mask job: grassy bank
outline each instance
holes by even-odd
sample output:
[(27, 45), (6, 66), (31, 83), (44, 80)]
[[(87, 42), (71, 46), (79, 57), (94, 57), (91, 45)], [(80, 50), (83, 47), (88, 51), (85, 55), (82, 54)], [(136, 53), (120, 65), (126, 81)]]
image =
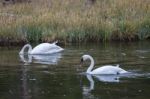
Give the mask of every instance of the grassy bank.
[(150, 38), (150, 0), (97, 0), (95, 3), (91, 4), (84, 0), (31, 0), (31, 3), (20, 3), (12, 4), (4, 6), (0, 5), (0, 40), (10, 42), (8, 41), (15, 42), (46, 42), (52, 41), (58, 39), (64, 43), (71, 42), (83, 42), (92, 41), (96, 42), (103, 41), (119, 40), (122, 41), (141, 40)]

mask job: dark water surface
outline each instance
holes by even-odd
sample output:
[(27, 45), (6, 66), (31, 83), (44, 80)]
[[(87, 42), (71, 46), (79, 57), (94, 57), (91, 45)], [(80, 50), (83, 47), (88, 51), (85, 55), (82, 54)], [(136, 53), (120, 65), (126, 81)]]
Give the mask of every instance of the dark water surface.
[[(63, 47), (65, 48), (64, 52), (56, 54), (43, 56), (26, 56), (28, 55), (23, 56), (19, 56), (18, 54), (21, 47), (0, 47), (0, 99), (149, 99), (150, 95), (150, 43), (148, 40), (147, 42), (119, 43), (94, 44), (80, 45), (70, 45)], [(114, 65), (119, 64), (121, 68), (129, 71), (133, 74), (119, 76), (111, 75), (97, 75), (93, 76), (89, 75), (85, 75), (84, 73), (88, 67), (88, 63), (84, 64), (84, 66), (79, 66), (80, 59), (83, 54), (88, 54), (92, 55), (95, 60), (95, 68), (100, 66), (109, 64)]]

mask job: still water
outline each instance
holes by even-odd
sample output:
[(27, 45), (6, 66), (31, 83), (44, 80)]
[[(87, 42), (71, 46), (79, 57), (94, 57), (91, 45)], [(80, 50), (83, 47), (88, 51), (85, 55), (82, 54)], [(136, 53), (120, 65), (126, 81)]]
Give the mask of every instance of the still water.
[[(18, 54), (21, 47), (0, 47), (0, 99), (149, 99), (150, 95), (150, 43), (148, 40), (147, 42), (119, 43), (108, 43), (77, 45), (72, 45), (62, 46), (66, 49), (62, 52), (57, 54), (42, 56), (37, 55), (33, 56), (28, 55), (20, 56)], [(84, 73), (88, 67), (89, 63), (88, 62), (82, 66), (79, 65), (80, 59), (83, 54), (88, 54), (92, 55), (95, 61), (95, 68), (104, 65), (114, 65), (119, 64), (121, 68), (123, 68), (128, 71), (133, 73), (129, 75), (118, 76), (112, 75), (94, 75), (96, 76), (86, 75)]]

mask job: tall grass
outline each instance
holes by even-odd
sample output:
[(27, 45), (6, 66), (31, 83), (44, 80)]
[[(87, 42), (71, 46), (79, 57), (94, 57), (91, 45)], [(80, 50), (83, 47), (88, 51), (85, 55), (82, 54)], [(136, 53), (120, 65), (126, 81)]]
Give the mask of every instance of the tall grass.
[(128, 40), (128, 41), (140, 39), (146, 39), (150, 38), (150, 0), (97, 0), (93, 5), (86, 4), (86, 0), (32, 0), (31, 3), (19, 3), (12, 5), (8, 5), (4, 7), (0, 5), (0, 39), (4, 39), (9, 38), (13, 40), (19, 41), (20, 40), (26, 42), (40, 42), (38, 41), (47, 42), (52, 41), (58, 39), (65, 43), (68, 42), (85, 42), (90, 41), (97, 42), (101, 41), (122, 40), (120, 41)]

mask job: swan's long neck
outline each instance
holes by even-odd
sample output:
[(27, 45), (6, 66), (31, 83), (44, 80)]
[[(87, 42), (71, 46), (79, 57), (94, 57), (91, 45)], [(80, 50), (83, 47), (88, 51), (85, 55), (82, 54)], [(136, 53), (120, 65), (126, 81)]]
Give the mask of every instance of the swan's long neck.
[(32, 50), (32, 46), (30, 44), (26, 44), (21, 50), (19, 54), (24, 54), (24, 50), (27, 48), (29, 48), (28, 51), (28, 55)]
[(89, 73), (91, 72), (94, 66), (94, 59), (90, 56), (87, 58), (90, 59), (91, 63), (86, 72)]

